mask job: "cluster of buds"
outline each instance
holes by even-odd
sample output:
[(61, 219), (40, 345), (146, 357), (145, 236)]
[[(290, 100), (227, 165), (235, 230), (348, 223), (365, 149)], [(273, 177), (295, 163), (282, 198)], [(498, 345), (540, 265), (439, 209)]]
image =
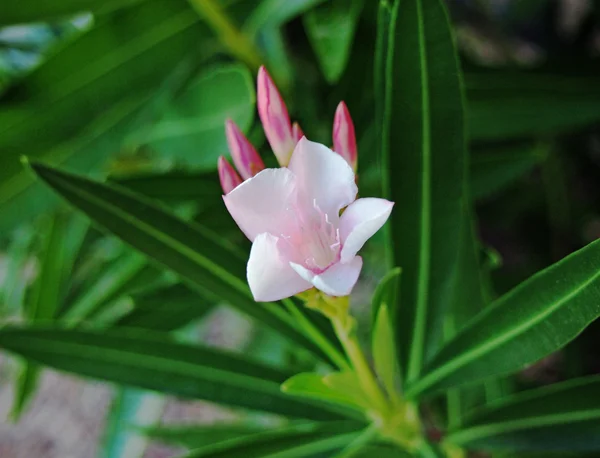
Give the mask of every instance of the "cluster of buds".
[[(281, 167), (287, 167), (296, 145), (304, 135), (298, 123), (291, 123), (287, 108), (277, 88), (265, 68), (261, 67), (258, 74), (257, 87), (257, 100), (259, 115), (266, 137)], [(218, 161), (218, 168), (221, 186), (226, 195), (244, 181), (252, 177), (265, 168), (264, 163), (254, 147), (232, 120), (226, 120), (226, 135), (228, 146), (235, 168), (222, 155)], [(333, 126), (333, 150), (345, 159), (355, 172), (357, 167), (357, 150), (354, 126), (346, 104), (342, 100), (336, 110)]]

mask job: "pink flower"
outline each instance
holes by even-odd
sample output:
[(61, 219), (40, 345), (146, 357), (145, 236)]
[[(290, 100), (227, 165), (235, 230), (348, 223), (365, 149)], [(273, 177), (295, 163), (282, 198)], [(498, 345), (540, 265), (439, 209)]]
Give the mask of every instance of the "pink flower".
[(330, 296), (344, 296), (350, 294), (362, 267), (362, 257), (355, 255), (368, 239), (381, 228), (391, 213), (393, 203), (383, 199), (365, 198), (355, 200), (357, 193), (354, 172), (345, 159), (325, 146), (302, 138), (295, 147), (288, 167), (264, 170), (243, 182), (223, 197), (228, 210), (240, 228), (253, 243), (247, 267), (247, 277), (252, 293), (256, 301), (276, 301), (315, 287)]

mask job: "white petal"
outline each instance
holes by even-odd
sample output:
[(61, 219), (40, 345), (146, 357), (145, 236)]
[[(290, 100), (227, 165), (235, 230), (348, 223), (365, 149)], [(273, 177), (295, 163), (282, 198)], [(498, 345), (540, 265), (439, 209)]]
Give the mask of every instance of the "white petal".
[(310, 270), (299, 264), (292, 262), (290, 262), (290, 266), (295, 270), (297, 274), (305, 280), (309, 282), (312, 282), (315, 276), (315, 274)]
[(310, 141), (303, 137), (296, 146), (288, 167), (296, 176), (299, 195), (304, 202), (309, 208), (313, 208), (314, 201), (321, 210), (331, 217), (337, 217), (339, 210), (354, 201), (357, 191), (353, 170), (343, 158), (324, 145)]
[(314, 277), (312, 282), (315, 287), (326, 294), (333, 296), (345, 296), (350, 294), (359, 276), (363, 264), (361, 256), (357, 256), (349, 262), (344, 264), (340, 262), (332, 266), (324, 272)]
[(267, 233), (262, 233), (256, 237), (252, 246), (247, 267), (247, 278), (252, 293), (255, 300), (260, 302), (275, 301), (295, 295), (312, 287), (311, 283), (301, 278), (291, 266), (289, 261), (286, 257), (285, 251), (278, 248), (279, 239)]
[(384, 199), (374, 198), (362, 198), (357, 200), (348, 206), (340, 218), (339, 228), (342, 245), (340, 262), (345, 263), (352, 259), (368, 239), (374, 235), (383, 225), (387, 220), (392, 210), (394, 203)]
[(240, 228), (252, 242), (257, 235), (266, 232), (276, 236), (290, 232), (296, 219), (290, 217), (293, 213), (292, 207), (296, 200), (296, 181), (294, 176), (288, 169), (281, 168), (277, 169), (265, 169), (252, 178), (245, 181), (223, 197), (225, 203), (230, 213)]

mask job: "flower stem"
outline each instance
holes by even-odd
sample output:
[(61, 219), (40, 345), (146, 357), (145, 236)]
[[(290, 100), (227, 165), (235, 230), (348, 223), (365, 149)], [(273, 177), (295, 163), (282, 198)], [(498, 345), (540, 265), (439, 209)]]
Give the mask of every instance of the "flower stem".
[(337, 334), (358, 378), (360, 385), (364, 392), (374, 404), (375, 409), (382, 414), (389, 410), (388, 402), (379, 386), (356, 338), (356, 335), (348, 315), (344, 316), (337, 316), (332, 318), (332, 323)]
[(233, 23), (216, 0), (188, 0), (193, 8), (205, 19), (208, 24), (219, 37), (220, 40), (230, 53), (244, 62), (256, 72), (261, 63), (261, 58), (253, 42), (243, 35)]

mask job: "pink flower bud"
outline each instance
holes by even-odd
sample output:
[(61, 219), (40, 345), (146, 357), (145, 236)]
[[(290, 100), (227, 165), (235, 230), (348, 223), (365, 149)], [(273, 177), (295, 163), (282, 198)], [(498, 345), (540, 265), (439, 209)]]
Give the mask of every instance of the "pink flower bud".
[(304, 134), (302, 130), (297, 122), (294, 122), (292, 128), (292, 136), (294, 140), (294, 143), (298, 143), (303, 136), (304, 138)]
[(258, 73), (257, 90), (257, 101), (259, 114), (265, 134), (278, 161), (281, 166), (287, 166), (294, 148), (295, 144), (292, 134), (292, 127), (286, 106), (271, 78), (265, 68), (261, 66)]
[(255, 149), (234, 122), (228, 119), (226, 122), (226, 136), (229, 149), (235, 166), (241, 177), (245, 180), (252, 177), (265, 168), (264, 164), (262, 160)]
[(237, 187), (238, 185), (242, 183), (241, 179), (234, 169), (226, 159), (221, 155), (218, 160), (218, 168), (220, 183), (223, 190), (224, 194), (227, 194)]
[(354, 125), (346, 104), (342, 100), (339, 104), (336, 110), (333, 127), (333, 147), (334, 151), (342, 156), (350, 164), (355, 172), (357, 168), (357, 149)]

